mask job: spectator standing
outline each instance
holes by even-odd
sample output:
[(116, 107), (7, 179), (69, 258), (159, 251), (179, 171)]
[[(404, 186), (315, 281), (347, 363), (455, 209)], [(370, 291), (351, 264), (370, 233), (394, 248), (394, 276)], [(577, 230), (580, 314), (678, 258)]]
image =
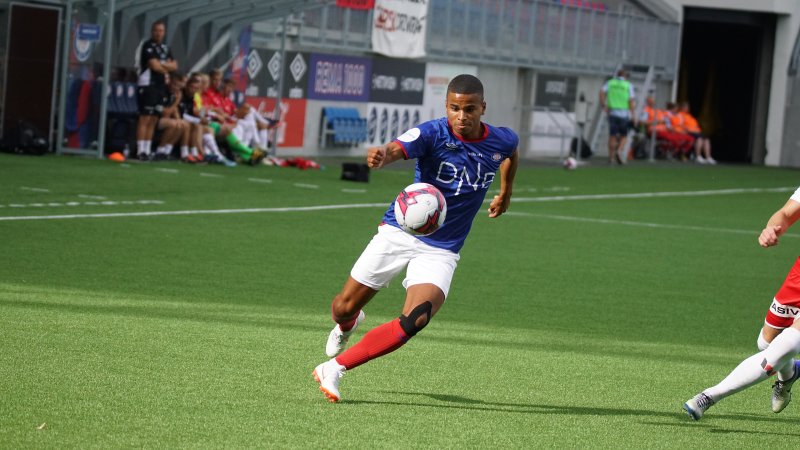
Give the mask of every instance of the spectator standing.
[(626, 78), (626, 72), (620, 68), (614, 78), (607, 81), (603, 86), (600, 93), (600, 105), (608, 116), (609, 130), (608, 148), (609, 152), (609, 163), (615, 163), (624, 164), (620, 153), (624, 151), (628, 131), (634, 116), (635, 103), (634, 98), (635, 94), (633, 86)]
[(163, 21), (155, 21), (151, 27), (151, 38), (143, 43), (137, 58), (137, 64), (139, 72), (138, 83), (138, 93), (139, 115), (137, 126), (137, 157), (144, 162), (150, 160), (152, 138), (163, 108), (164, 98), (168, 95), (166, 81), (166, 75), (170, 72), (178, 70), (178, 66), (167, 46), (163, 41), (166, 33), (166, 28)]

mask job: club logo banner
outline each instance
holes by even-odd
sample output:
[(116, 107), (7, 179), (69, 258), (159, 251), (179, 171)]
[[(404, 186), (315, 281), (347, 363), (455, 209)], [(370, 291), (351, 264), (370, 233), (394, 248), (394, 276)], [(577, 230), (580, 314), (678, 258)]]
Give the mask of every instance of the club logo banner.
[(369, 58), (350, 57), (322, 54), (311, 54), (310, 75), (308, 81), (308, 99), (366, 102), (369, 98), (370, 79), (372, 68), (372, 62)]
[(281, 51), (271, 49), (259, 49), (259, 59), (265, 60), (265, 68), (259, 71), (248, 89), (248, 95), (257, 96), (278, 97), (278, 89), (280, 78), (284, 76), (283, 89), (280, 96), (283, 98), (298, 99), (306, 98), (307, 93), (309, 70), (308, 64), (309, 54), (301, 52), (287, 51), (286, 55), (287, 61), (281, 74)]
[(372, 33), (372, 43), (373, 51), (389, 56), (403, 58), (417, 58), (425, 56), (425, 31), (428, 7), (427, 0), (376, 0)]
[(421, 105), (423, 101), (425, 81), (425, 64), (403, 60), (381, 57), (375, 57), (372, 62), (372, 68), (370, 102), (377, 102), (416, 105)]

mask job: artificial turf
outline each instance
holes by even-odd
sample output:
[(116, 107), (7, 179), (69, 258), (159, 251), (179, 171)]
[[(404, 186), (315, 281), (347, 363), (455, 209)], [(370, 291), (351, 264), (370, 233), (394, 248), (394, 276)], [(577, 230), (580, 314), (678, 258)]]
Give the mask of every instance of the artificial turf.
[[(636, 163), (627, 167), (588, 166), (574, 171), (527, 164), (519, 170), (509, 215), (493, 220), (480, 213), (464, 248), (447, 303), (430, 325), (403, 349), (351, 371), (341, 381), (342, 403), (328, 404), (310, 375), (314, 366), (326, 359), (323, 349), (331, 325), (329, 303), (379, 223), (383, 210), (414, 174), (408, 165), (372, 172), (369, 184), (341, 181), (335, 160), (322, 172), (270, 167), (187, 166), (175, 163), (125, 164), (71, 157), (0, 156), (0, 448), (288, 448), (755, 448), (797, 448), (800, 402), (776, 416), (769, 409), (770, 385), (766, 382), (715, 405), (699, 423), (690, 422), (680, 408), (683, 401), (725, 376), (741, 359), (756, 352), (755, 341), (769, 303), (797, 255), (800, 233), (789, 232), (778, 247), (761, 250), (755, 239), (769, 216), (786, 201), (800, 178), (797, 170), (751, 167)], [(399, 278), (366, 308), (367, 319), (353, 338), (399, 314), (403, 293)], [(693, 195), (619, 196), (625, 194), (678, 192)]]

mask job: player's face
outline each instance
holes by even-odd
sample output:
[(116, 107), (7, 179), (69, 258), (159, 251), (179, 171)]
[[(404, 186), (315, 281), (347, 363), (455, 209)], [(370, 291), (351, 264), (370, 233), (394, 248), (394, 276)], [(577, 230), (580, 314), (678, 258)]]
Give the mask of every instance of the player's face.
[(218, 74), (212, 74), (210, 78), (211, 86), (216, 89), (219, 89), (222, 79), (222, 75)]
[(200, 80), (197, 78), (191, 78), (187, 84), (186, 85), (186, 90), (187, 94), (192, 95), (198, 91), (199, 89), (200, 84)]
[(151, 32), (151, 39), (157, 43), (161, 43), (163, 41), (165, 34), (165, 26), (162, 24), (157, 24), (152, 27)]
[(452, 130), (461, 137), (467, 139), (475, 139), (480, 137), (482, 133), (480, 118), (484, 113), (486, 106), (482, 96), (478, 94), (463, 94), (448, 92), (446, 99), (446, 105), (448, 122)]

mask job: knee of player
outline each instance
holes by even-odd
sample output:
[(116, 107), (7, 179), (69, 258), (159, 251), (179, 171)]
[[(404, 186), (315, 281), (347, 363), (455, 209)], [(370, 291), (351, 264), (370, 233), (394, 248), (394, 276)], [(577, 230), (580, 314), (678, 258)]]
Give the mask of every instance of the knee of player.
[(351, 296), (347, 296), (339, 293), (333, 300), (331, 308), (332, 309), (332, 313), (335, 317), (344, 318), (349, 318), (358, 314), (360, 309), (358, 300)]
[(399, 318), (400, 325), (403, 330), (409, 337), (413, 337), (429, 323), (432, 316), (432, 304), (429, 300), (418, 305), (407, 315), (401, 315)]

